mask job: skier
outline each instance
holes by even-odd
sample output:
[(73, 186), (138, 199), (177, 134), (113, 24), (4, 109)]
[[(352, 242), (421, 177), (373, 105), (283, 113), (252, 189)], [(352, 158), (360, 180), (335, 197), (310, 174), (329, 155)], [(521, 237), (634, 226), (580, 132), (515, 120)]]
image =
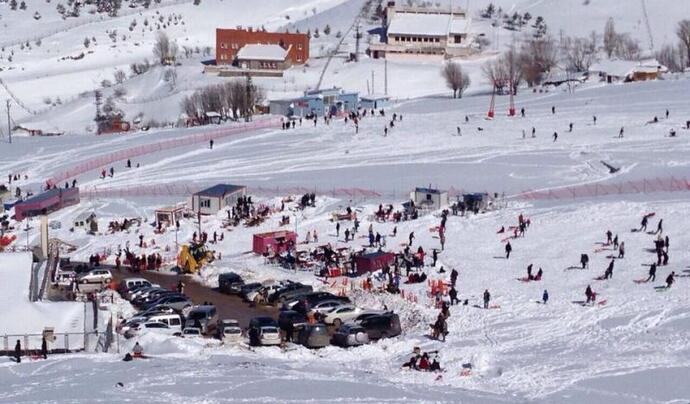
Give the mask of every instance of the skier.
[(580, 264), (582, 264), (582, 269), (589, 268), (589, 255), (585, 254), (580, 254)]
[(605, 274), (604, 279), (608, 279), (612, 278), (613, 271), (614, 267), (614, 260), (612, 259), (605, 272)]
[(462, 136), (461, 129), (458, 125), (457, 130), (457, 134), (458, 136)]
[(652, 263), (649, 270), (648, 275), (649, 275), (645, 282), (654, 281), (655, 281), (657, 265), (654, 263)]
[(572, 132), (573, 130), (573, 124), (571, 121), (569, 124), (569, 132)]
[(666, 279), (666, 288), (670, 288), (674, 282), (675, 273), (673, 270)]
[(624, 258), (625, 254), (625, 246), (624, 242), (621, 242), (619, 246), (619, 253), (618, 258), (620, 259)]
[(129, 158), (127, 161), (126, 167), (127, 165), (127, 168), (131, 168), (131, 161)]
[(624, 127), (621, 127), (620, 131), (619, 132), (618, 138), (623, 138), (624, 136)]
[(346, 229), (344, 233), (345, 235), (345, 242), (348, 242), (349, 240), (350, 234), (350, 230), (348, 229), (350, 228)]
[(388, 127), (384, 127), (384, 137), (387, 136), (388, 131)]
[(619, 245), (618, 235), (616, 234), (613, 239), (613, 249), (616, 250), (618, 249)]
[(338, 221), (336, 224), (336, 237), (339, 237), (340, 228), (340, 224)]
[(611, 245), (612, 243), (612, 233), (609, 229), (605, 234), (606, 234), (607, 240), (606, 245)]
[(556, 107), (554, 106), (551, 107), (552, 113), (553, 114), (557, 113), (556, 112)]
[(587, 298), (586, 303), (594, 302), (596, 300), (596, 296), (595, 292), (593, 292), (590, 285), (588, 285), (585, 292), (586, 298)]
[(114, 167), (110, 167), (110, 177), (114, 177)]
[(407, 245), (412, 246), (413, 241), (414, 237), (415, 239), (414, 232), (411, 232), (409, 235), (408, 240), (409, 238), (409, 244)]
[(525, 115), (525, 109), (523, 106), (521, 109), (521, 117), (523, 117), (524, 119)]
[(211, 151), (213, 149), (214, 141), (213, 139), (210, 139), (209, 143)]
[(667, 120), (669, 118), (669, 114), (670, 114), (668, 109), (665, 110), (665, 116)]
[(553, 142), (556, 142), (558, 138), (558, 133), (556, 132), (554, 132), (553, 137)]
[(438, 256), (438, 250), (434, 249), (432, 251), (432, 262), (431, 267), (435, 267), (437, 262)]
[(533, 264), (529, 264), (527, 267), (527, 279), (529, 280), (533, 280), (532, 272)]
[(647, 227), (648, 220), (648, 216), (643, 216), (643, 218), (641, 222), (641, 226), (639, 231), (646, 231)]
[(456, 269), (454, 268), (453, 268), (450, 275), (451, 287), (453, 287), (454, 289), (458, 277), (458, 273)]
[(534, 138), (536, 137), (536, 128), (534, 127), (532, 127), (532, 132), (531, 130), (532, 138)]
[(459, 303), (459, 299), (457, 297), (457, 290), (453, 287), (452, 286), (449, 292), (450, 301), (450, 305), (454, 305), (456, 302)]
[(537, 274), (534, 279), (535, 281), (539, 281), (541, 280), (543, 275), (543, 271), (541, 267), (538, 270)]
[(549, 299), (549, 295), (547, 290), (544, 290), (542, 297), (542, 301), (544, 305), (545, 304), (547, 303)]
[(593, 122), (594, 126), (596, 126), (597, 120), (597, 118), (595, 114), (593, 117)]
[(506, 247), (505, 245), (506, 259), (509, 259), (510, 255), (512, 251), (512, 245), (509, 243), (511, 242), (507, 242)]
[(491, 296), (488, 290), (489, 289), (486, 289), (483, 295), (483, 297), (484, 309), (488, 309)]
[(655, 233), (656, 234), (663, 233), (663, 219), (660, 219), (658, 223), (657, 229)]

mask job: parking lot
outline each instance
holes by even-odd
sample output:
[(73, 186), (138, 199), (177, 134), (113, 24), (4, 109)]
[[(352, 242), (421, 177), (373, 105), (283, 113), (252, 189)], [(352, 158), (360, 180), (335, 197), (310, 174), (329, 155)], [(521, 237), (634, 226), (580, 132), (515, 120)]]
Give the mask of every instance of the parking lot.
[(180, 276), (163, 274), (150, 271), (144, 271), (139, 273), (135, 273), (124, 270), (117, 271), (113, 268), (111, 270), (115, 281), (119, 283), (122, 279), (130, 277), (140, 277), (167, 289), (174, 290), (179, 280), (185, 284), (184, 293), (196, 304), (201, 304), (205, 302), (209, 302), (215, 305), (220, 319), (237, 319), (243, 328), (247, 327), (251, 318), (259, 316), (270, 316), (277, 319), (278, 313), (278, 308), (270, 306), (251, 306), (247, 303), (237, 296), (224, 294), (193, 281), (186, 275)]

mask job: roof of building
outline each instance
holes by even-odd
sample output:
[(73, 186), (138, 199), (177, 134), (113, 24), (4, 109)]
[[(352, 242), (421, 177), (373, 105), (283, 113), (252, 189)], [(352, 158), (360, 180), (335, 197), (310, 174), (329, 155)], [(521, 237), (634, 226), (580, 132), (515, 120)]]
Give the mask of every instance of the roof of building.
[(225, 184), (218, 184), (214, 186), (200, 191), (194, 194), (200, 196), (219, 197), (223, 197), (224, 195), (236, 193), (246, 189), (246, 187), (244, 186)]
[(422, 36), (445, 36), (449, 34), (464, 34), (469, 31), (470, 19), (454, 16), (447, 14), (427, 14), (405, 13), (396, 13), (391, 22), (388, 28), (388, 35), (395, 34)]
[(417, 187), (415, 190), (415, 192), (420, 193), (439, 194), (445, 193), (448, 191), (444, 191), (437, 189), (427, 188), (421, 187)]
[(51, 189), (37, 195), (31, 197), (21, 202), (21, 204), (26, 204), (41, 203), (50, 200), (55, 197), (57, 197), (63, 193), (70, 194), (79, 192), (79, 188), (51, 188)]
[(237, 58), (241, 60), (255, 60), (278, 61), (284, 61), (287, 57), (288, 51), (280, 46), (275, 44), (249, 44), (242, 47), (237, 54)]
[(609, 60), (593, 64), (589, 69), (590, 72), (602, 72), (615, 77), (626, 77), (635, 72), (646, 73), (651, 73), (668, 72), (667, 68), (654, 59), (650, 59), (642, 62), (623, 60)]
[(92, 217), (96, 217), (96, 216), (95, 212), (91, 211), (85, 211), (87, 212), (83, 212), (76, 217), (75, 220), (76, 221), (84, 221), (91, 218)]
[(363, 95), (359, 98), (363, 101), (371, 101), (386, 100), (390, 100), (390, 96), (379, 94), (371, 94), (367, 95)]

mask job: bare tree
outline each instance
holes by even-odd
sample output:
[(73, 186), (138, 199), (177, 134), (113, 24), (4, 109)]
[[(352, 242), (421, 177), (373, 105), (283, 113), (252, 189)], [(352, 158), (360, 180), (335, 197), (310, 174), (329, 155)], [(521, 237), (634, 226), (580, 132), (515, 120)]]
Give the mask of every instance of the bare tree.
[(442, 75), (446, 82), (447, 87), (453, 90), (453, 98), (462, 98), (463, 93), (470, 86), (470, 80), (468, 74), (464, 72), (459, 64), (451, 62), (447, 62), (442, 71)]
[(121, 69), (117, 69), (114, 73), (114, 79), (116, 84), (121, 84), (125, 81), (126, 77), (126, 73), (122, 70)]
[(557, 50), (553, 39), (549, 36), (538, 38), (533, 38), (526, 41), (522, 44), (518, 58), (524, 78), (530, 87), (536, 85), (541, 84), (545, 74), (549, 72), (557, 63)]
[(681, 42), (685, 49), (686, 62), (688, 67), (690, 67), (690, 20), (684, 19), (678, 23), (676, 34)]
[(634, 39), (628, 34), (622, 34), (618, 36), (618, 41), (615, 53), (616, 56), (622, 59), (629, 60), (639, 60), (641, 53), (640, 45), (638, 40)]
[(614, 19), (611, 16), (607, 21), (605, 26), (603, 39), (604, 49), (608, 57), (611, 58), (615, 51), (618, 46), (619, 37), (615, 29)]
[(589, 38), (577, 38), (565, 37), (563, 41), (562, 51), (568, 70), (578, 72), (582, 72), (587, 71), (594, 61), (596, 57), (596, 34), (595, 34)]
[(517, 53), (512, 46), (508, 51), (497, 59), (493, 61), (486, 62), (482, 67), (483, 74), (499, 92), (503, 92), (507, 89), (514, 94), (517, 94), (517, 89), (524, 77)]
[(158, 60), (161, 64), (166, 65), (174, 64), (178, 51), (178, 45), (173, 41), (171, 41), (165, 32), (159, 32), (155, 43), (153, 51), (154, 55)]
[(665, 66), (672, 72), (678, 72), (682, 71), (684, 66), (683, 62), (684, 62), (680, 52), (682, 49), (682, 47), (678, 48), (672, 45), (664, 45), (660, 50), (656, 52), (655, 56), (659, 63)]

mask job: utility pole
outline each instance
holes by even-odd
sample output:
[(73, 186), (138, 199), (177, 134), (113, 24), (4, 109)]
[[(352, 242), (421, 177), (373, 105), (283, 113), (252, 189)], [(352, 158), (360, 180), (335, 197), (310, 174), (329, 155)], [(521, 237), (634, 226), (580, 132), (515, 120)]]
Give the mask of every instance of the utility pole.
[(371, 83), (372, 81), (372, 85), (371, 88), (372, 94), (375, 94), (375, 86), (374, 82), (375, 76), (375, 72), (372, 70), (371, 74), (372, 78)]
[(7, 119), (8, 131), (8, 136), (9, 142), (11, 145), (12, 141), (11, 123), (10, 108), (11, 103), (9, 99), (6, 100)]
[(388, 95), (388, 72), (387, 59), (384, 59), (384, 95)]
[(360, 41), (362, 37), (362, 35), (360, 31), (361, 25), (358, 18), (356, 24), (355, 22), (356, 28), (355, 38), (356, 40), (356, 46), (355, 50), (354, 61), (357, 62), (359, 61)]

